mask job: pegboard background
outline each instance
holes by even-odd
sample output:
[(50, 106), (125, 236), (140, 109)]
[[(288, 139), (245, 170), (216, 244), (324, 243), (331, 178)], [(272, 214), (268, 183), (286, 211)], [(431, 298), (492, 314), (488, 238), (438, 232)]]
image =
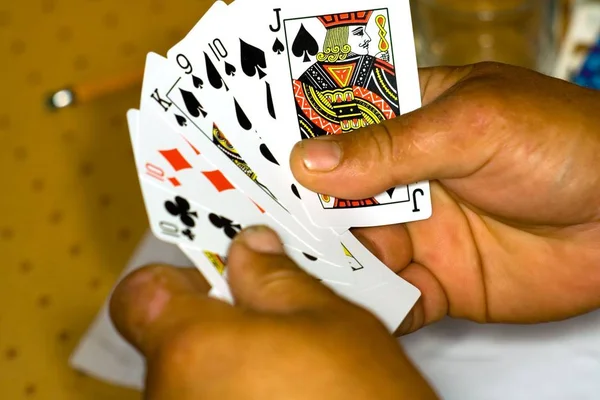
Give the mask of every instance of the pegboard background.
[(66, 362), (70, 354), (103, 302), (147, 225), (128, 140), (125, 111), (139, 104), (139, 86), (75, 108), (51, 112), (43, 106), (46, 93), (67, 85), (101, 80), (143, 68), (145, 54), (152, 50), (162, 54), (184, 36), (210, 5), (211, 0), (45, 0), (5, 1), (0, 2), (0, 167), (3, 177), (0, 195), (0, 399), (137, 399), (140, 394), (106, 385), (70, 369)]

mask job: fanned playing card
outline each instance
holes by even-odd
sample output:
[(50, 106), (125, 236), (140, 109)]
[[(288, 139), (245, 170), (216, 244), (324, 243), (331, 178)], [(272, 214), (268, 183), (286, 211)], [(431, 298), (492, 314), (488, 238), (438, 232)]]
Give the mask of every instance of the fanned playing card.
[(393, 118), (420, 107), (420, 95), (408, 1), (373, 0), (367, 4), (353, 0), (307, 1), (296, 3), (279, 0), (238, 0), (229, 6), (217, 0), (191, 31), (163, 57), (149, 52), (146, 63), (140, 109), (128, 111), (131, 138), (141, 189), (152, 232), (162, 240), (177, 244), (199, 269), (213, 288), (211, 293), (226, 301), (233, 301), (227, 282), (227, 252), (233, 238), (247, 226), (259, 224), (271, 226), (280, 236), (288, 254), (301, 268), (347, 299), (375, 313), (391, 331), (396, 329), (419, 298), (419, 291), (387, 268), (348, 231), (349, 227), (391, 224), (426, 219), (432, 211), (427, 181), (391, 189), (370, 199), (352, 201), (310, 192), (296, 183), (287, 163), (291, 149), (301, 139), (333, 134), (350, 134), (356, 129)]
[[(167, 60), (151, 52), (147, 59), (141, 102), (142, 114), (147, 109), (158, 114), (170, 124), (172, 130), (183, 137), (210, 163), (221, 172), (236, 189), (242, 192), (265, 214), (270, 218), (274, 228), (280, 227), (283, 235), (302, 243), (309, 253), (339, 265), (344, 263), (343, 251), (338, 238), (331, 238), (329, 242), (318, 240), (288, 212), (282, 204), (271, 196), (268, 187), (261, 183), (261, 179), (244, 160), (235, 156), (236, 151), (227, 144), (227, 139), (212, 118), (212, 113), (189, 115), (184, 98), (189, 96), (196, 102), (199, 95), (188, 91), (184, 88), (186, 78), (193, 81), (196, 75), (190, 76), (183, 74), (169, 67)], [(185, 123), (179, 123), (182, 117)]]
[[(238, 99), (253, 88), (238, 84), (241, 76), (253, 75), (249, 65), (239, 61), (252, 57), (259, 66), (264, 58), (258, 49), (249, 47), (235, 38), (228, 36), (228, 26), (221, 23), (224, 17), (228, 19), (235, 6), (226, 7), (223, 2), (216, 2), (209, 10), (206, 15), (181, 42), (169, 50), (168, 59), (173, 68), (188, 76), (183, 78), (176, 87), (186, 92), (188, 99), (193, 99), (193, 105), (185, 98), (174, 97), (173, 101), (182, 111), (183, 115), (199, 127), (211, 120), (218, 128), (221, 136), (259, 177), (263, 188), (268, 188), (269, 193), (318, 241), (323, 243), (318, 248), (324, 255), (331, 247), (332, 241), (340, 240), (332, 231), (315, 226), (304, 213), (297, 185), (291, 176), (289, 169), (282, 167), (283, 163), (271, 153), (270, 147), (262, 137), (264, 132), (255, 122), (254, 114), (250, 112), (252, 104), (240, 103)], [(268, 97), (269, 89), (268, 78), (257, 65), (253, 71), (257, 78), (264, 80)], [(196, 108), (196, 102), (202, 105), (203, 114), (191, 114)]]

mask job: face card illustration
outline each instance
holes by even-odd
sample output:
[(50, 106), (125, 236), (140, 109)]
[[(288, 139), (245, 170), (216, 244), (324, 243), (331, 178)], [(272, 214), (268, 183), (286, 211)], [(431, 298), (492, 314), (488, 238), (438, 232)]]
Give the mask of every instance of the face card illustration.
[[(276, 111), (286, 123), (295, 125), (293, 143), (283, 140), (282, 145), (287, 147), (278, 151), (288, 154), (295, 141), (326, 135), (348, 134), (357, 129), (397, 117), (420, 106), (420, 93), (408, 2), (396, 2), (389, 0), (377, 0), (370, 3), (367, 10), (365, 4), (357, 1), (314, 2), (308, 7), (272, 0), (260, 6), (270, 17), (271, 27), (280, 28), (286, 61), (286, 77), (279, 77), (274, 94), (275, 104), (286, 108), (285, 112)], [(300, 193), (309, 215), (316, 225), (343, 228), (354, 226), (373, 226), (426, 219), (432, 214), (428, 181), (407, 186), (394, 188), (368, 199), (357, 200), (337, 199), (327, 194), (315, 195), (302, 188)], [(280, 59), (281, 55), (269, 53), (267, 63)], [(250, 3), (243, 0), (246, 7)]]

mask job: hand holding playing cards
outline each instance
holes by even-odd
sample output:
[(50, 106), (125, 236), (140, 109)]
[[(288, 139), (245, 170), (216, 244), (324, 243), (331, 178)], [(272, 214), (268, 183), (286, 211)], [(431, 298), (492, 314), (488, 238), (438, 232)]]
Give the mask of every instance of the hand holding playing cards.
[(228, 258), (230, 287), (238, 305), (234, 307), (205, 295), (208, 287), (197, 271), (157, 266), (137, 271), (117, 287), (111, 301), (111, 314), (120, 332), (146, 356), (148, 368), (145, 398), (152, 399), (351, 399), (434, 399), (435, 395), (406, 358), (396, 342), (373, 316), (343, 300), (300, 269), (283, 253), (283, 247), (275, 234), (266, 228), (254, 228), (240, 234), (233, 243)]
[(329, 136), (300, 143), (291, 155), (293, 173), (301, 184), (316, 192), (352, 199), (366, 198), (394, 186), (422, 180), (432, 180), (433, 217), (429, 220), (401, 225), (359, 230), (357, 234), (395, 271), (422, 291), (422, 298), (413, 312), (411, 331), (447, 315), (484, 322), (509, 322), (530, 323), (563, 319), (600, 307), (600, 94), (522, 69), (494, 64), (481, 64), (462, 68), (438, 68), (421, 70), (420, 77), (424, 107), (417, 111), (347, 135)]

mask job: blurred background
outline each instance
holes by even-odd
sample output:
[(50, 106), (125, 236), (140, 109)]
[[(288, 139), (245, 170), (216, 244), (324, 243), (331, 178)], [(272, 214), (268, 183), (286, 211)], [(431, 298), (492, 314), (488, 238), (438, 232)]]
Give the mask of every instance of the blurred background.
[[(135, 172), (125, 119), (126, 109), (138, 106), (144, 58), (148, 50), (163, 54), (186, 34), (209, 6), (211, 0), (140, 0), (133, 2), (110, 0), (31, 0), (20, 2), (0, 2), (0, 57), (3, 61), (0, 77), (0, 169), (5, 179), (0, 190), (0, 399), (137, 399), (138, 393), (104, 384), (70, 368), (66, 361), (101, 306), (145, 231), (147, 222)], [(411, 0), (420, 65), (459, 64), (492, 59), (517, 64), (590, 85), (598, 81), (589, 77), (595, 64), (585, 60), (594, 53), (600, 14), (591, 12), (568, 13), (567, 1), (541, 0)], [(72, 87), (81, 103), (59, 110), (51, 110), (45, 102), (49, 94), (64, 87)], [(70, 99), (63, 97), (54, 98), (63, 106)]]
[(141, 85), (137, 84), (70, 109), (51, 112), (43, 102), (49, 93), (64, 86), (101, 82), (143, 69), (146, 52), (153, 51), (163, 54), (187, 33), (210, 4), (205, 0), (28, 0), (0, 2), (0, 89), (0, 170), (5, 172), (0, 197), (0, 399), (119, 399), (140, 398), (137, 394), (100, 383), (69, 368), (67, 359), (99, 309), (148, 225), (135, 172), (125, 119), (126, 109), (138, 106)]

